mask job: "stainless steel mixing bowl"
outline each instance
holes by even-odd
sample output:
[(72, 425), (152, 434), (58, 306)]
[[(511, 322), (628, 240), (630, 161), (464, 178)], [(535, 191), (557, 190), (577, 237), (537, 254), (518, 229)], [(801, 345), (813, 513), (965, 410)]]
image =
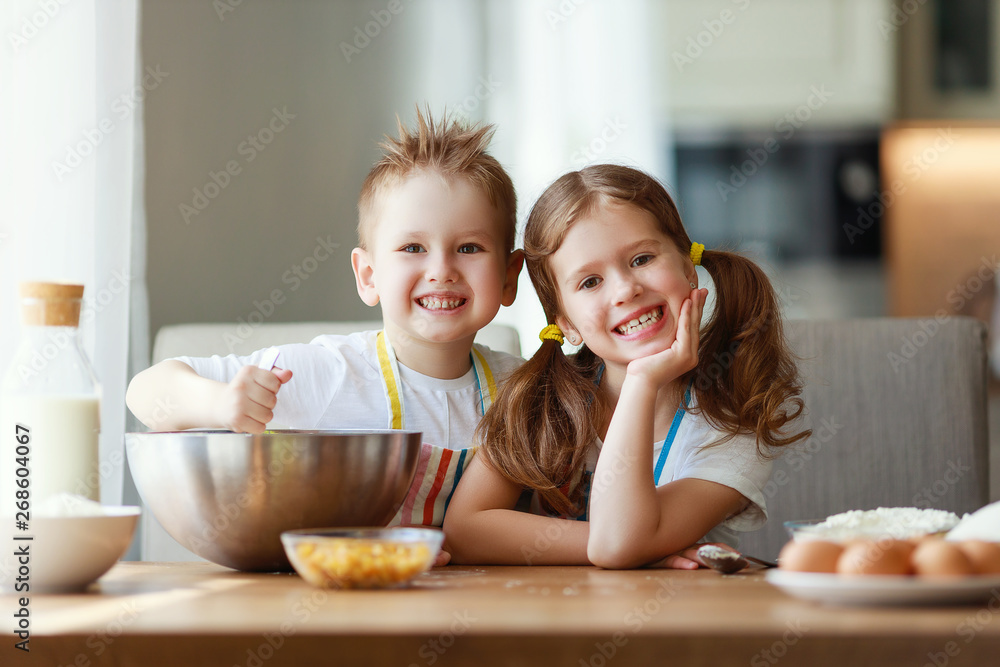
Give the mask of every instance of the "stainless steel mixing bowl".
[(377, 431), (300, 431), (286, 430), (254, 435), (220, 431), (197, 431), (130, 433), (124, 435), (129, 465), (138, 490), (147, 507), (173, 538), (196, 554), (215, 563), (245, 571), (291, 571), (279, 537), (283, 531), (307, 528), (369, 526), (386, 526), (404, 500), (415, 474), (421, 443), (421, 433), (395, 430)]

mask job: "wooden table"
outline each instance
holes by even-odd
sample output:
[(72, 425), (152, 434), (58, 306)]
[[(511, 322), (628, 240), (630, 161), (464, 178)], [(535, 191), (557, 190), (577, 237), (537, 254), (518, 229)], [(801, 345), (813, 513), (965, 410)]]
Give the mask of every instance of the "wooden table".
[[(120, 563), (85, 595), (32, 596), (30, 656), (14, 649), (11, 635), (0, 650), (0, 665), (211, 665), (256, 667), (282, 665), (501, 665), (592, 666), (644, 664), (785, 665), (995, 665), (1000, 655), (1000, 610), (991, 612), (987, 605), (931, 608), (858, 608), (823, 606), (793, 599), (767, 584), (759, 573), (722, 576), (707, 570), (692, 572), (656, 570), (609, 571), (588, 567), (442, 567), (423, 576), (411, 588), (385, 591), (325, 591), (313, 588), (295, 575), (240, 573), (207, 563)], [(13, 596), (0, 597), (6, 633), (10, 631)]]

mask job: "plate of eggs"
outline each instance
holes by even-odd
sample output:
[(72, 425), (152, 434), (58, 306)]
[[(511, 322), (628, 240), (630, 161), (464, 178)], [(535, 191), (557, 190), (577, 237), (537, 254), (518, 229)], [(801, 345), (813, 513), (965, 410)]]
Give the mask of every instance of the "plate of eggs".
[(992, 505), (964, 519), (936, 510), (919, 510), (915, 508), (880, 508), (863, 512), (857, 510), (820, 521), (789, 522), (785, 525), (792, 537), (779, 554), (779, 568), (766, 572), (767, 581), (792, 596), (832, 604), (883, 605), (946, 604), (970, 604), (996, 597), (1000, 603), (1000, 542), (993, 533), (1000, 527), (994, 515), (1000, 508), (985, 513), (990, 520), (979, 524), (990, 528), (985, 532), (974, 529), (976, 517)]

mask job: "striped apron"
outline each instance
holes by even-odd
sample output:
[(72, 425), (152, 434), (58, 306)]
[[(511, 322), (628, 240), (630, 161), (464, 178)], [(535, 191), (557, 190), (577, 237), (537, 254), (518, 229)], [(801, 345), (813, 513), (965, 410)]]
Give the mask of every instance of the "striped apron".
[[(478, 447), (456, 450), (424, 443), (421, 448), (414, 480), (401, 507), (388, 525), (416, 525), (441, 526), (448, 505), (464, 470), (474, 457)], [(387, 402), (390, 429), (405, 429), (405, 411), (402, 394), (402, 388), (397, 360), (391, 344), (383, 332), (378, 333), (376, 341), (377, 355)], [(495, 398), (497, 390), (493, 374), (483, 354), (474, 346), (470, 354), (472, 362), (481, 414), (485, 413)]]

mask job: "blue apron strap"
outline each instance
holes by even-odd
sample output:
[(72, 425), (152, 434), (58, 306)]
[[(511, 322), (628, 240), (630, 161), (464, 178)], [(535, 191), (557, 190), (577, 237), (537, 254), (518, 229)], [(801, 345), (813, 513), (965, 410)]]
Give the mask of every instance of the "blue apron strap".
[(454, 481), (449, 492), (444, 502), (444, 512), (446, 513), (451, 501), (453, 495), (463, 474), (468, 462), (470, 462), (472, 457), (469, 454), (470, 450), (474, 456), (478, 448), (474, 448), (461, 450), (455, 472)]
[(689, 383), (685, 391), (683, 403), (678, 409), (675, 414), (669, 431), (664, 441), (654, 469), (654, 483), (658, 485), (670, 451), (678, 430), (691, 400), (691, 389), (692, 383)]
[(581, 515), (576, 518), (577, 521), (589, 521), (589, 502), (591, 490), (593, 473), (585, 471), (581, 481), (584, 485), (583, 502), (582, 500), (583, 510)]
[(481, 414), (485, 416), (485, 414), (497, 396), (498, 391), (493, 373), (488, 363), (484, 354), (474, 345), (470, 355), (475, 379), (477, 394), (479, 398), (479, 405)]
[(605, 371), (605, 364), (601, 363), (596, 372), (594, 380), (594, 384), (599, 387)]

